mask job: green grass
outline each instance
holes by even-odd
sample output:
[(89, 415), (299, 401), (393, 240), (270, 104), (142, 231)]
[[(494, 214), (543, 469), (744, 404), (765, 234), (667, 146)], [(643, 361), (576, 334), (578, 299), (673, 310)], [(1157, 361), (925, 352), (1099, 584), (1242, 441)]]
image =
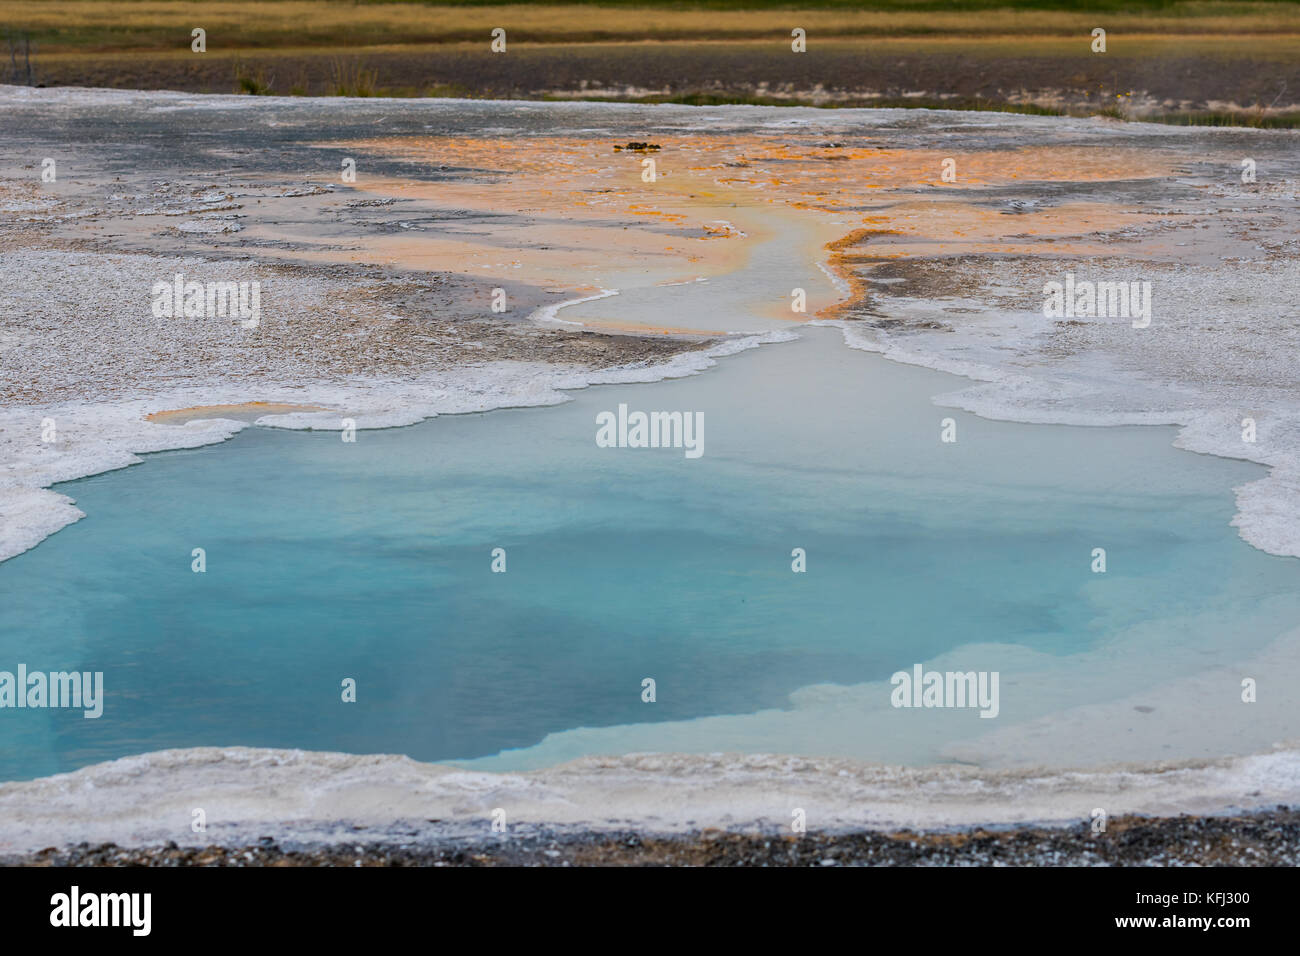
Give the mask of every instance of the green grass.
[(237, 58), (234, 65), (234, 72), (236, 83), (236, 92), (252, 95), (269, 95), (273, 92), (274, 78), (266, 76), (264, 70), (247, 68)]
[(1061, 110), (1030, 104), (1012, 104), (978, 98), (871, 98), (847, 99), (823, 103), (798, 98), (721, 94), (697, 92), (678, 95), (652, 95), (637, 97), (569, 97), (551, 96), (544, 99), (559, 100), (607, 101), (702, 106), (738, 105), (773, 106), (795, 106), (831, 109), (856, 108), (914, 108), (1002, 112), (1032, 115), (1063, 115)]
[[(998, 112), (1026, 115), (1094, 117), (1104, 117), (1127, 122), (1149, 122), (1173, 125), (1270, 129), (1300, 129), (1300, 111), (1268, 115), (1252, 112), (1210, 111), (1187, 111), (1131, 117), (1116, 107), (1075, 110), (1063, 110), (1031, 104), (1015, 104), (977, 98), (934, 99), (930, 98), (884, 98), (845, 100), (828, 103), (818, 103), (803, 99), (705, 93), (692, 93), (681, 95), (655, 95), (639, 97), (551, 96), (542, 99), (558, 101), (623, 102), (704, 106), (739, 105), (801, 107), (828, 109), (861, 108), (925, 109)], [(457, 92), (438, 95), (462, 95)]]
[(1262, 129), (1289, 129), (1300, 128), (1300, 112), (1290, 112), (1267, 115), (1250, 112), (1205, 111), (1201, 112), (1175, 112), (1157, 115), (1143, 120), (1170, 125), (1224, 127), (1242, 127)]
[(331, 83), (334, 95), (354, 97), (368, 97), (380, 95), (378, 88), (378, 70), (367, 68), (361, 60), (336, 58), (331, 62)]

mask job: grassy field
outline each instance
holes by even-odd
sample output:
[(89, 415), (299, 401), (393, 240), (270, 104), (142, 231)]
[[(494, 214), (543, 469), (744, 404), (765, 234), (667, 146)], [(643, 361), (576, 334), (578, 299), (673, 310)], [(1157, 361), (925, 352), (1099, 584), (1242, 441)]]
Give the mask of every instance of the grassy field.
[[(1283, 126), (1300, 106), (1300, 2), (1100, 1), (1081, 13), (1073, 4), (1040, 0), (870, 1), (820, 0), (799, 4), (746, 0), (658, 3), (633, 0), (528, 4), (468, 0), (357, 2), (350, 0), (0, 0), (0, 32), (11, 40), (8, 82), (305, 95), (445, 95), (532, 98), (593, 98), (698, 103), (727, 102), (946, 106), (1163, 118), (1180, 122), (1237, 122)], [(794, 27), (807, 31), (808, 53), (796, 56), (789, 47)], [(507, 54), (489, 52), (491, 30), (507, 30)], [(1107, 30), (1106, 54), (1089, 49), (1095, 26)], [(191, 52), (191, 30), (206, 30), (207, 52)]]
[(1257, 36), (1300, 33), (1300, 4), (1275, 2), (1192, 2), (1160, 5), (1126, 4), (1116, 10), (1083, 13), (1028, 4), (977, 5), (988, 9), (960, 10), (926, 3), (907, 10), (902, 3), (871, 3), (868, 8), (850, 9), (848, 4), (807, 5), (725, 2), (720, 9), (681, 5), (615, 3), (583, 4), (354, 3), (349, 0), (218, 0), (199, 3), (157, 0), (0, 0), (0, 22), (8, 32), (24, 32), (46, 52), (189, 49), (191, 28), (207, 30), (209, 50), (292, 47), (452, 43), (487, 39), (493, 27), (503, 27), (514, 43), (567, 43), (618, 40), (714, 40), (767, 38), (786, 45), (793, 27), (805, 29), (812, 44), (831, 39), (900, 37), (971, 38), (1004, 36), (1073, 38), (1087, 46), (1092, 28), (1102, 26), (1115, 37), (1139, 35)]

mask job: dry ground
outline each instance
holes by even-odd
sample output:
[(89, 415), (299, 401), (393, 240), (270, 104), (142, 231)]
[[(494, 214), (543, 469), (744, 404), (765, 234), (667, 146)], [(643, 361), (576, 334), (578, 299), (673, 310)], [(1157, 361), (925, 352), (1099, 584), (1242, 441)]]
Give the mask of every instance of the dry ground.
[[(236, 0), (195, 6), (173, 0), (57, 0), (37, 5), (21, 0), (0, 0), (0, 25), (15, 44), (6, 79), (15, 83), (295, 95), (428, 95), (509, 98), (586, 97), (657, 101), (912, 106), (1049, 111), (1248, 125), (1292, 125), (1300, 108), (1300, 3), (1190, 3), (1079, 13), (1016, 3), (1017, 9), (903, 9), (881, 0), (856, 10), (834, 5), (790, 10), (772, 3), (672, 4), (429, 5), (408, 3), (357, 4), (335, 0)], [(789, 37), (794, 26), (807, 31), (808, 53), (793, 54)], [(490, 34), (496, 26), (507, 30), (507, 53), (490, 52)], [(195, 26), (207, 31), (207, 52), (192, 53), (190, 35)], [(1107, 29), (1107, 52), (1091, 52), (1091, 30)]]

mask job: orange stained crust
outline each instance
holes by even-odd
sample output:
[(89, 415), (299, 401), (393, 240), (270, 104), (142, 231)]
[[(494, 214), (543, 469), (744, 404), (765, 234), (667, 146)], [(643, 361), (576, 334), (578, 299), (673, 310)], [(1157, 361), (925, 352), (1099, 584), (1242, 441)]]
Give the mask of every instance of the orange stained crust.
[(241, 414), (256, 413), (261, 415), (284, 414), (298, 412), (323, 412), (332, 410), (318, 406), (254, 401), (245, 403), (203, 406), (171, 410), (160, 410), (144, 417), (148, 421), (165, 424), (182, 424), (187, 421), (227, 417), (232, 414)]

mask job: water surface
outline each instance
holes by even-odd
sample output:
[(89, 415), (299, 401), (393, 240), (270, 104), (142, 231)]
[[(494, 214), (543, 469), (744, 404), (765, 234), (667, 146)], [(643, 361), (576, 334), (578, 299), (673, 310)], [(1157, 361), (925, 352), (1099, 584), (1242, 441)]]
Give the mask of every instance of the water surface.
[[(844, 348), (833, 329), (802, 329), (802, 339), (731, 356), (703, 375), (648, 385), (591, 387), (563, 406), (442, 417), (411, 427), (341, 436), (253, 427), (220, 446), (150, 455), (142, 465), (58, 486), (89, 516), (0, 567), (0, 668), (103, 670), (108, 696), (101, 720), (62, 710), (0, 713), (0, 779), (33, 778), (128, 754), (171, 747), (237, 745), (406, 754), (422, 760), (470, 760), (513, 749), (494, 766), (527, 766), (548, 760), (526, 751), (549, 735), (582, 727), (671, 726), (679, 748), (698, 718), (786, 707), (789, 693), (810, 685), (871, 683), (940, 654), (991, 644), (1025, 648), (1065, 662), (1123, 640), (1125, 653), (1148, 654), (1163, 677), (1194, 671), (1226, 646), (1245, 655), (1299, 619), (1296, 564), (1248, 548), (1231, 527), (1232, 485), (1260, 476), (1261, 467), (1172, 450), (1172, 429), (1035, 426), (987, 421), (932, 405), (959, 380)], [(692, 461), (679, 449), (597, 448), (595, 416), (623, 402), (633, 409), (704, 412), (705, 455)], [(799, 745), (805, 752), (851, 752), (923, 763), (935, 758), (936, 740), (907, 740), (909, 726), (855, 727), (826, 717), (825, 732)], [(966, 720), (943, 734), (950, 740), (1040, 712), (1006, 690), (1016, 675), (1006, 673), (999, 721)], [(1117, 666), (1113, 681), (1086, 693), (1120, 695), (1147, 677)], [(740, 749), (784, 751), (791, 741), (758, 733)], [(1108, 573), (1091, 573), (1092, 548), (1107, 548)], [(943, 417), (956, 419), (957, 443), (939, 441)], [(792, 548), (806, 549), (807, 573), (791, 572)], [(357, 680), (358, 702), (341, 702), (342, 679)], [(206, 549), (207, 572), (191, 572), (191, 549)], [(492, 549), (506, 549), (507, 573), (491, 572)], [(642, 678), (656, 679), (657, 702), (641, 701)]]

